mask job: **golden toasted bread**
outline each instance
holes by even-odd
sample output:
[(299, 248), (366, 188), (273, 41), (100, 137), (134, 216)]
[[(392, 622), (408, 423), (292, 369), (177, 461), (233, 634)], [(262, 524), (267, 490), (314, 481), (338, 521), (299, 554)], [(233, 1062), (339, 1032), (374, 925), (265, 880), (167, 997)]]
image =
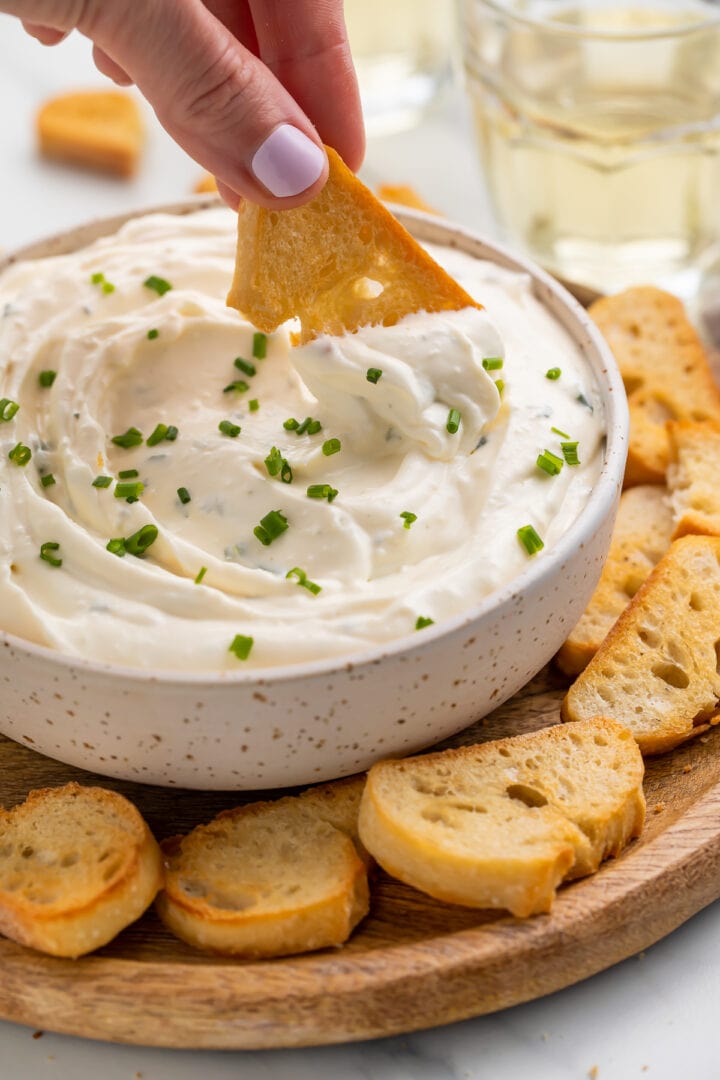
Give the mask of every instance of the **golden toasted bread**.
[(61, 95), (50, 100), (38, 112), (37, 123), (40, 151), (46, 157), (93, 169), (110, 172), (122, 177), (131, 177), (136, 171), (144, 139), (143, 125), (137, 104), (130, 95), (116, 90), (91, 90)]
[(407, 314), (424, 310), (433, 312), (480, 306), (435, 262), (361, 181), (347, 168), (335, 152), (328, 148), (329, 178), (323, 190), (306, 205), (283, 211), (268, 210), (243, 201), (239, 209), (237, 261), (228, 301), (262, 331), (270, 332), (283, 322), (297, 316), (301, 322), (300, 341), (305, 342), (322, 333), (340, 335), (367, 325), (393, 325)]
[(161, 853), (141, 815), (129, 801), (112, 791), (70, 783), (60, 788), (32, 791), (25, 802), (9, 811), (0, 811), (0, 932), (18, 942), (56, 956), (77, 957), (104, 945), (147, 910), (162, 883)]
[(562, 706), (563, 720), (581, 721), (603, 710), (631, 730), (643, 753), (650, 754), (666, 751), (717, 723), (720, 697), (720, 675), (718, 671), (718, 653), (720, 638), (720, 537), (688, 536), (675, 541), (615, 623), (592, 660), (567, 693)]
[(630, 438), (625, 480), (626, 486), (649, 483), (664, 483), (669, 459), (669, 440), (666, 424), (668, 420), (720, 420), (720, 392), (715, 384), (706, 353), (679, 299), (655, 287), (635, 287), (613, 296), (602, 298), (591, 305), (589, 311), (613, 351), (624, 381), (630, 409)]
[(667, 473), (668, 485), (675, 525), (674, 538), (689, 534), (720, 535), (720, 422), (670, 421), (667, 426), (670, 443), (670, 462)]
[(625, 491), (621, 497), (610, 550), (597, 587), (581, 619), (557, 654), (556, 663), (566, 675), (577, 675), (583, 670), (594, 655), (614, 623), (656, 564), (669, 548), (672, 539), (673, 519), (666, 488), (657, 485), (641, 485)]
[(402, 760), (377, 763), (370, 769), (360, 808), (360, 836), (373, 857), (390, 874), (440, 900), (480, 908), (506, 908), (519, 918), (550, 909), (559, 882), (594, 872), (605, 857), (619, 852), (643, 827), (645, 804), (642, 789), (643, 763), (631, 734), (613, 720), (597, 719), (572, 727), (555, 726), (532, 734)]
[(218, 191), (216, 179), (211, 173), (205, 172), (196, 183), (193, 190), (195, 194), (216, 193)]

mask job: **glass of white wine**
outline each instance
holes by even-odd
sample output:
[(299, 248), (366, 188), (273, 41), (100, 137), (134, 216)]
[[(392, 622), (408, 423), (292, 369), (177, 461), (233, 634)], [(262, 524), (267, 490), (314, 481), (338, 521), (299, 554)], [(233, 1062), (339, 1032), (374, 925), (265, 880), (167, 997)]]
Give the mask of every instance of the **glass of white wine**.
[(720, 258), (720, 0), (459, 0), (466, 73), (488, 188), (500, 223), (511, 238), (557, 275), (607, 292), (648, 281), (669, 288), (688, 301), (695, 297), (706, 272)]

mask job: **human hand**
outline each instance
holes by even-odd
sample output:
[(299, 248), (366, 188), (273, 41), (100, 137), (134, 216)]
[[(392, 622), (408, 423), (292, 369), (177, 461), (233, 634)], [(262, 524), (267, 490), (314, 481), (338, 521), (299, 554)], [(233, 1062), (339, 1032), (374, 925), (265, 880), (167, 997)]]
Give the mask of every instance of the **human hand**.
[(351, 168), (359, 168), (364, 152), (364, 135), (358, 89), (347, 40), (341, 0), (111, 0), (0, 0), (0, 11), (21, 17), (26, 30), (45, 45), (57, 44), (75, 28), (93, 41), (96, 67), (120, 85), (135, 83), (154, 109), (164, 128), (196, 161), (216, 176), (222, 197), (235, 208), (241, 196), (269, 208), (288, 208), (304, 203), (321, 189), (327, 177), (327, 161), (321, 142), (333, 145)]

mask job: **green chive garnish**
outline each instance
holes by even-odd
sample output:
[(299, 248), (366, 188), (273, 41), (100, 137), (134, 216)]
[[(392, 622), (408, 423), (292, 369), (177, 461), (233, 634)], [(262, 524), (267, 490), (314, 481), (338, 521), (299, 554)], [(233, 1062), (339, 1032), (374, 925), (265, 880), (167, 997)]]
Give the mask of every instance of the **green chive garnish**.
[(267, 345), (268, 339), (267, 335), (261, 332), (255, 332), (253, 336), (252, 354), (255, 359), (265, 359), (267, 352)]
[(555, 367), (547, 370), (545, 374), (545, 378), (552, 381), (555, 381), (559, 379), (562, 373), (560, 367)]
[(518, 538), (524, 547), (527, 553), (531, 556), (543, 549), (544, 543), (532, 525), (527, 525), (517, 529), (517, 534)]
[(242, 393), (249, 391), (249, 384), (243, 380), (236, 380), (225, 386), (222, 393), (229, 393), (233, 392)]
[(306, 430), (308, 435), (314, 435), (318, 433), (322, 428), (320, 421), (311, 419), (308, 424)]
[(280, 451), (277, 447), (273, 446), (270, 452), (264, 461), (267, 470), (270, 476), (274, 477), (278, 474), (281, 468), (283, 459)]
[(56, 378), (57, 372), (53, 370), (44, 370), (39, 373), (38, 377), (38, 381), (41, 387), (48, 388), (52, 386)]
[(552, 433), (556, 434), (562, 438), (567, 439), (571, 437), (566, 433), (555, 427), (552, 427), (551, 430)]
[(493, 371), (502, 369), (504, 361), (504, 357), (489, 357), (482, 359), (482, 366), (487, 371)]
[(494, 381), (496, 386), (499, 396), (502, 397), (504, 391), (505, 383), (503, 379), (498, 379)]
[(447, 431), (451, 434), (456, 434), (458, 431), (461, 418), (461, 412), (454, 408), (449, 411), (446, 425)]
[(101, 286), (101, 289), (104, 294), (110, 294), (114, 292), (116, 287), (114, 284), (108, 281), (104, 281)]
[(203, 565), (200, 569), (197, 575), (194, 580), (194, 584), (198, 585), (201, 584), (207, 572), (207, 567)]
[(137, 557), (142, 557), (150, 546), (154, 543), (158, 536), (158, 527), (152, 524), (147, 524), (129, 537), (124, 540), (125, 551)]
[(259, 408), (259, 403), (258, 399), (251, 399), (248, 403), (248, 408), (250, 412), (257, 412)]
[(288, 418), (283, 424), (284, 429), (289, 431), (292, 430), (296, 430), (299, 426), (299, 422), (294, 418)]
[(219, 423), (218, 428), (221, 433), (231, 438), (236, 438), (241, 432), (241, 427), (228, 420), (224, 420)]
[(60, 546), (58, 542), (44, 542), (40, 548), (40, 558), (54, 567), (58, 567), (62, 566), (62, 558), (57, 557), (52, 553), (58, 551)]
[(577, 450), (578, 442), (574, 441), (575, 442), (562, 442), (561, 445), (562, 450), (565, 461), (569, 466), (579, 465), (580, 462)]
[(107, 543), (106, 548), (109, 552), (119, 557), (124, 557), (126, 553), (125, 541), (124, 538), (114, 538)]
[(237, 634), (228, 649), (240, 660), (246, 660), (249, 656), (255, 640), (251, 637)]
[(234, 366), (243, 373), (249, 376), (254, 376), (256, 373), (256, 366), (240, 357), (237, 357), (234, 361)]
[(333, 488), (328, 484), (315, 484), (308, 487), (306, 493), (308, 498), (323, 499), (327, 499), (330, 504), (338, 494), (338, 490)]
[(101, 286), (102, 292), (108, 294), (115, 291), (115, 285), (106, 280), (103, 272), (96, 272), (91, 275), (90, 281), (93, 284)]
[(417, 515), (411, 512), (407, 511), (402, 511), (399, 516), (404, 519), (404, 529), (410, 529), (411, 525), (417, 520)]
[(326, 456), (331, 456), (341, 451), (342, 447), (341, 442), (338, 438), (332, 438), (325, 441), (322, 446), (322, 453)]
[(172, 289), (172, 286), (167, 280), (155, 275), (151, 275), (142, 283), (145, 287), (154, 291), (160, 296), (163, 296), (164, 294)]
[(119, 478), (123, 480), (136, 478), (140, 475), (137, 469), (129, 469), (127, 470), (123, 470), (118, 473)]
[(366, 378), (369, 383), (377, 384), (383, 373), (382, 369), (376, 368), (369, 368), (366, 373)]
[(298, 567), (295, 567), (286, 574), (286, 580), (294, 576), (298, 579), (298, 585), (310, 591), (313, 595), (317, 595), (321, 591), (322, 587), (308, 579), (305, 571)]
[(415, 626), (415, 630), (420, 630), (434, 624), (434, 620), (430, 617), (418, 616)]
[(123, 448), (128, 449), (142, 444), (143, 440), (142, 434), (136, 427), (130, 427), (124, 434), (118, 435), (112, 438), (112, 443)]
[(177, 439), (179, 432), (178, 428), (174, 425), (168, 425), (166, 433), (164, 437), (166, 441), (174, 441)]
[(154, 340), (158, 338), (159, 334), (159, 330), (155, 328), (151, 328), (153, 329), (148, 330), (147, 335), (148, 340)]
[(123, 498), (132, 502), (137, 501), (144, 491), (144, 484), (139, 481), (130, 481), (126, 482), (118, 482), (115, 487), (114, 492), (115, 498), (121, 499)]
[(181, 504), (186, 505), (191, 502), (191, 496), (186, 487), (181, 487), (177, 489), (177, 495)]
[(153, 431), (146, 441), (146, 445), (152, 447), (158, 444), (166, 439), (168, 434), (169, 429), (168, 426), (162, 423), (158, 423)]
[(105, 279), (104, 273), (100, 272), (94, 272), (89, 279), (92, 284), (101, 284)]
[(8, 459), (18, 466), (25, 466), (31, 459), (32, 453), (29, 447), (25, 446), (22, 442), (18, 442), (14, 448), (8, 453)]
[(112, 477), (103, 475), (99, 475), (92, 481), (92, 486), (99, 489), (106, 488), (110, 487), (113, 481)]
[(0, 421), (8, 422), (8, 421), (12, 420), (19, 410), (20, 407), (18, 403), (6, 398), (2, 398), (0, 401)]
[(563, 465), (563, 459), (548, 450), (544, 450), (536, 459), (536, 466), (541, 470), (551, 476), (559, 474)]
[(56, 480), (53, 474), (52, 473), (44, 475), (39, 479), (43, 488), (47, 488), (56, 484)]
[(271, 511), (261, 519), (260, 524), (254, 528), (253, 532), (256, 537), (264, 546), (268, 546), (288, 529), (289, 524), (284, 514), (280, 511)]

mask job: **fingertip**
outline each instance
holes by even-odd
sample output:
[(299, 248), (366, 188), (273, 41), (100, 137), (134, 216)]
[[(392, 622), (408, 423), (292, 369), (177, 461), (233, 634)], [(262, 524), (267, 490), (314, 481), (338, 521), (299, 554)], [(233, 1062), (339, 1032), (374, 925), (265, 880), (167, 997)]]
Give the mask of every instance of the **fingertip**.
[(255, 178), (269, 195), (290, 205), (286, 200), (297, 200), (293, 205), (307, 201), (323, 187), (328, 173), (328, 161), (324, 148), (299, 128), (289, 123), (281, 123), (275, 127), (259, 146), (251, 160), (251, 170)]

